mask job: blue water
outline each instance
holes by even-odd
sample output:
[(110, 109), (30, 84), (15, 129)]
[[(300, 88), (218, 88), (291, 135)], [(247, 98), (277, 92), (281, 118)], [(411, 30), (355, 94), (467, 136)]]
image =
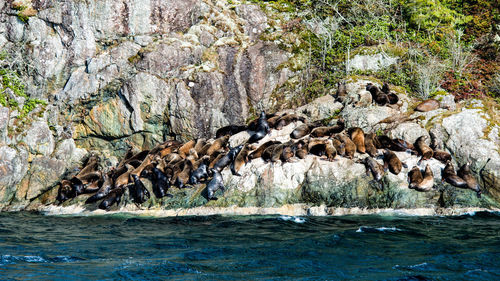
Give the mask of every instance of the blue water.
[(185, 279), (192, 280), (288, 280), (292, 279), (317, 280), (500, 280), (500, 215), (493, 213), (480, 213), (455, 217), (420, 217), (386, 216), (302, 217), (272, 216), (228, 217), (220, 216), (164, 218), (143, 218), (121, 215), (84, 217), (66, 216), (47, 216), (30, 213), (0, 213), (0, 280), (167, 280)]

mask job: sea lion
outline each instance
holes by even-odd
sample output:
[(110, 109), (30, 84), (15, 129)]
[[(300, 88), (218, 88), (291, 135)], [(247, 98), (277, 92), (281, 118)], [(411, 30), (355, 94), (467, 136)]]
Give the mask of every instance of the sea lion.
[(190, 140), (182, 145), (182, 146), (178, 148), (178, 152), (177, 152), (182, 158), (186, 158), (190, 153), (190, 150), (193, 149), (196, 144), (196, 141), (194, 140)]
[(211, 169), (211, 172), (213, 176), (209, 183), (208, 183), (206, 188), (207, 190), (208, 196), (208, 200), (217, 200), (218, 198), (214, 196), (215, 192), (220, 189), (223, 193), (226, 189), (224, 188), (222, 175), (220, 174), (219, 170), (215, 169)]
[(284, 113), (280, 115), (276, 115), (272, 117), (267, 119), (267, 121), (269, 125), (270, 128), (274, 128), (275, 128), (277, 124), (278, 126), (278, 120), (283, 116), (287, 114), (285, 113)]
[(392, 104), (396, 104), (399, 102), (399, 98), (396, 94), (392, 93), (389, 93), (391, 94), (387, 94), (387, 97), (389, 104), (394, 105)]
[(389, 101), (387, 96), (388, 95), (383, 92), (376, 86), (371, 83), (368, 83), (366, 86), (366, 90), (370, 92), (372, 96), (372, 100), (376, 102), (378, 105), (382, 106), (388, 103), (389, 103)]
[(415, 111), (424, 112), (426, 112), (434, 110), (439, 108), (440, 106), (440, 102), (434, 99), (429, 99), (420, 103), (415, 109)]
[(423, 181), (423, 176), (419, 167), (418, 166), (414, 166), (408, 173), (408, 179), (409, 185), (407, 186), (411, 189), (417, 189), (418, 185)]
[[(223, 157), (227, 154), (224, 152), (219, 151), (218, 153), (217, 151), (217, 154), (212, 155), (212, 157), (210, 157), (210, 160), (209, 169), (213, 168), (216, 163)], [(214, 158), (213, 156), (214, 156), (216, 157)]]
[(365, 149), (368, 154), (372, 157), (374, 157), (378, 154), (377, 149), (375, 146), (374, 140), (376, 136), (374, 133), (370, 133), (366, 135), (365, 136), (364, 140), (365, 144)]
[(466, 188), (468, 187), (466, 181), (457, 175), (451, 162), (452, 161), (447, 161), (446, 165), (442, 171), (442, 181), (445, 181), (450, 184), (456, 187), (462, 188)]
[(337, 155), (337, 151), (335, 148), (331, 139), (329, 139), (325, 141), (325, 154), (327, 157), (328, 161), (334, 161), (334, 159)]
[(348, 132), (350, 136), (351, 139), (356, 146), (356, 150), (360, 153), (366, 153), (365, 144), (365, 138), (364, 133), (362, 129), (358, 127), (351, 127), (353, 128), (349, 128)]
[(168, 140), (163, 143), (156, 146), (148, 152), (150, 153), (148, 154), (161, 154), (161, 151), (166, 149), (169, 148), (168, 150), (172, 150), (172, 147), (176, 147), (177, 148), (181, 146), (183, 144), (178, 141), (174, 140)]
[(216, 138), (220, 138), (220, 137), (228, 135), (231, 136), (247, 129), (247, 126), (243, 125), (228, 125), (217, 130), (216, 133)]
[(107, 195), (108, 195), (112, 188), (113, 188), (113, 184), (112, 179), (109, 173), (104, 173), (103, 176), (103, 180), (104, 180), (101, 187), (97, 192), (97, 193), (88, 198), (85, 202), (85, 204), (88, 204), (93, 203), (103, 198)]
[(189, 184), (195, 185), (199, 183), (201, 179), (207, 180), (208, 178), (208, 167), (210, 163), (208, 158), (203, 158), (201, 163), (196, 169), (192, 171), (189, 180)]
[(291, 138), (294, 139), (299, 139), (309, 134), (311, 130), (311, 128), (306, 124), (302, 124), (295, 128), (290, 135)]
[(267, 134), (265, 131), (258, 131), (251, 135), (251, 136), (247, 142), (249, 144), (255, 143), (264, 138)]
[(363, 161), (363, 162), (367, 167), (367, 174), (369, 169), (369, 172), (370, 170), (372, 174), (374, 179), (379, 182), (383, 177), (385, 174), (384, 167), (380, 164), (374, 159), (372, 157), (368, 156)]
[(133, 184), (129, 185), (130, 193), (135, 203), (141, 204), (145, 202), (146, 202), (148, 198), (149, 200), (150, 194), (149, 192), (140, 179), (138, 175), (130, 173), (133, 180)]
[(56, 200), (60, 202), (61, 203), (69, 199), (74, 197), (73, 194), (74, 194), (72, 191), (72, 185), (71, 181), (67, 180), (62, 180), (59, 184), (60, 186), (58, 190), (58, 194), (56, 198)]
[(231, 164), (230, 169), (231, 167), (231, 171), (235, 171), (231, 174), (238, 176), (241, 176), (238, 172), (244, 164), (245, 166), (248, 161), (249, 161), (248, 157), (250, 150), (250, 146), (249, 144), (245, 144), (241, 151), (238, 154), (235, 159)]
[(267, 119), (269, 119), (275, 117), (276, 115), (275, 113), (271, 114), (266, 114), (264, 113), (266, 112), (262, 111), (259, 116), (259, 118), (255, 119), (248, 123), (247, 129), (251, 131), (259, 131), (259, 122), (263, 122), (260, 120), (265, 119), (265, 120), (267, 124)]
[(302, 121), (300, 122), (305, 122), (305, 118), (297, 115), (295, 114), (286, 114), (278, 118), (277, 122), (274, 127), (278, 130), (280, 130), (284, 127), (288, 125), (293, 122)]
[(267, 121), (267, 119), (266, 115), (264, 111), (261, 111), (261, 113), (257, 121), (256, 131), (258, 132), (261, 131), (265, 132), (266, 134), (269, 133), (270, 129), (270, 127)]
[[(221, 171), (228, 165), (233, 163), (236, 157), (242, 149), (244, 145), (240, 145), (238, 146), (230, 149), (230, 151), (225, 155), (214, 165), (213, 169), (215, 169), (219, 171)], [(234, 176), (235, 172), (233, 168), (232, 172)]]
[(248, 155), (248, 159), (250, 160), (258, 158), (260, 158), (264, 150), (268, 148), (270, 146), (274, 144), (278, 144), (282, 142), (276, 141), (269, 141), (258, 147), (258, 148)]
[(308, 143), (304, 140), (299, 140), (293, 144), (293, 150), (295, 151), (295, 155), (299, 158), (304, 160), (308, 153)]
[(199, 155), (204, 155), (200, 153), (202, 152), (201, 151), (203, 147), (204, 147), (207, 142), (208, 141), (204, 138), (201, 138), (197, 139), (196, 143), (194, 147), (194, 148), (198, 154)]
[(190, 160), (186, 159), (182, 162), (184, 162), (183, 169), (178, 173), (173, 175), (175, 180), (173, 184), (179, 188), (187, 188), (186, 184), (188, 183), (191, 172), (193, 167), (192, 168), (192, 163)]
[(389, 169), (389, 171), (394, 174), (397, 175), (401, 172), (403, 164), (402, 163), (395, 153), (387, 149), (386, 149), (384, 153), (384, 159), (383, 157), (384, 165), (384, 169), (390, 168)]
[(268, 162), (272, 160), (274, 149), (278, 146), (282, 144), (280, 143), (275, 143), (270, 145), (262, 151), (261, 158), (266, 162)]
[(419, 154), (422, 156), (420, 160), (419, 160), (417, 164), (420, 164), (421, 161), (430, 159), (433, 155), (433, 151), (425, 142), (425, 141), (428, 137), (424, 135), (424, 136), (419, 137), (415, 142), (414, 146)]
[(167, 154), (163, 159), (165, 162), (171, 165), (173, 165), (178, 162), (183, 160), (183, 158), (177, 153), (169, 153), (171, 154)]
[(386, 135), (377, 135), (375, 139), (374, 137), (374, 143), (377, 149), (391, 149), (393, 144), (393, 142), (391, 138)]
[(115, 188), (124, 186), (130, 183), (129, 182), (130, 173), (134, 170), (134, 168), (133, 166), (129, 164), (125, 164), (125, 166), (127, 170), (123, 173), (122, 173), (116, 178), (114, 182), (114, 186)]
[(273, 147), (275, 148), (272, 151), (271, 159), (270, 160), (272, 163), (277, 162), (277, 161), (282, 159), (282, 154), (285, 147), (285, 144), (279, 144)]
[(227, 135), (216, 139), (207, 150), (206, 155), (211, 155), (216, 151), (220, 150), (221, 149), (225, 149), (228, 143), (230, 136)]
[(427, 164), (425, 169), (422, 181), (421, 181), (417, 184), (413, 186), (413, 190), (414, 188), (415, 190), (425, 192), (433, 190), (434, 184), (434, 176), (432, 170), (431, 170), (429, 165)]
[(339, 139), (335, 138), (331, 139), (332, 143), (334, 146), (336, 150), (338, 155), (344, 156), (345, 154), (345, 144), (342, 143)]
[(335, 100), (340, 102), (343, 103), (347, 94), (346, 86), (344, 81), (340, 81), (342, 82), (338, 82), (338, 86), (335, 97)]
[(173, 197), (173, 195), (167, 193), (168, 189), (170, 188), (170, 184), (169, 179), (166, 174), (162, 172), (159, 168), (155, 167), (153, 167), (151, 171), (151, 179), (153, 192), (156, 198), (162, 198), (166, 196), (171, 197)]
[(141, 172), (149, 165), (152, 163), (153, 155), (147, 155), (146, 157), (141, 164), (141, 165), (134, 169), (131, 173), (133, 175), (135, 175), (140, 176)]
[(340, 134), (337, 134), (336, 137), (344, 144), (345, 150), (345, 157), (352, 159), (354, 156), (356, 149), (356, 144), (354, 144), (350, 138), (344, 132)]
[(481, 196), (481, 190), (477, 182), (470, 169), (470, 165), (468, 162), (463, 165), (462, 165), (458, 171), (458, 176), (462, 178), (466, 183), (467, 187), (468, 188), (476, 192), (478, 198), (482, 197)]
[(433, 158), (434, 158), (445, 164), (446, 164), (447, 161), (451, 161), (451, 154), (445, 151), (439, 150), (434, 150), (433, 154)]
[(393, 139), (392, 139), (390, 146), (390, 149), (394, 151), (407, 152), (411, 152), (415, 149), (413, 144), (412, 144), (408, 142), (403, 139), (397, 138)]
[(114, 203), (119, 204), (120, 202), (125, 189), (124, 187), (118, 187), (120, 188), (115, 188), (109, 192), (109, 193), (99, 205), (98, 207), (99, 209), (108, 210)]
[(345, 122), (343, 118), (342, 117), (337, 120), (337, 124), (336, 125), (327, 127), (328, 126), (320, 126), (315, 128), (310, 132), (310, 136), (313, 137), (317, 137), (330, 136), (334, 134), (337, 134), (343, 131), (345, 127)]

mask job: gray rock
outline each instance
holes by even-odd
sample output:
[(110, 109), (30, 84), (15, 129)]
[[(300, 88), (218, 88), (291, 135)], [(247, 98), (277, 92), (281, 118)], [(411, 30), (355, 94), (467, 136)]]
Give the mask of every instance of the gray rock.
[(0, 146), (0, 206), (4, 205), (10, 201), (13, 197), (16, 192), (16, 186), (21, 180), (25, 175), (28, 169), (28, 154), (25, 150), (21, 149), (17, 150), (6, 146)]
[(364, 71), (369, 70), (377, 71), (383, 68), (385, 68), (396, 63), (398, 59), (397, 57), (391, 57), (384, 53), (378, 53), (371, 55), (356, 55), (348, 61), (347, 67), (348, 71), (356, 70), (360, 70)]
[(9, 115), (10, 111), (9, 108), (1, 106), (0, 107), (0, 145), (5, 144), (7, 143), (8, 133)]
[(335, 99), (331, 95), (327, 95), (316, 99), (312, 102), (306, 105), (300, 107), (295, 110), (294, 109), (295, 113), (306, 116), (308, 120), (313, 121), (320, 120), (334, 116), (339, 114), (343, 107), (341, 103), (335, 101)]
[(37, 121), (32, 123), (30, 128), (27, 131), (25, 136), (22, 140), (29, 146), (30, 153), (35, 154), (40, 154), (46, 156), (50, 155), (54, 151), (55, 143), (54, 138), (50, 129), (45, 121)]
[(400, 138), (405, 140), (411, 143), (413, 143), (421, 136), (425, 136), (429, 137), (429, 133), (423, 128), (418, 124), (413, 122), (406, 122), (400, 124), (389, 132), (388, 136), (394, 138)]
[(41, 156), (33, 159), (30, 169), (29, 174), (29, 186), (26, 195), (26, 200), (31, 200), (37, 197), (41, 194), (46, 191), (53, 186), (58, 182), (65, 171), (65, 162), (57, 159)]

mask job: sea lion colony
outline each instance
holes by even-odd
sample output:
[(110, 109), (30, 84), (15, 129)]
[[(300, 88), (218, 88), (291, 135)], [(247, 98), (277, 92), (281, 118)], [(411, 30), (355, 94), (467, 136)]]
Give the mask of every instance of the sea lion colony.
[[(397, 175), (405, 166), (393, 151), (407, 152), (421, 156), (418, 164), (433, 157), (446, 165), (442, 172), (442, 180), (456, 187), (474, 190), (480, 198), (481, 191), (467, 163), (460, 167), (457, 175), (451, 161), (451, 157), (449, 153), (431, 148), (426, 142), (426, 137), (422, 136), (412, 144), (402, 139), (393, 139), (384, 134), (365, 133), (361, 128), (355, 127), (346, 129), (342, 118), (337, 119), (337, 124), (330, 126), (324, 126), (323, 121), (307, 122), (304, 117), (293, 114), (267, 114), (263, 111), (258, 118), (247, 125), (230, 125), (217, 130), (215, 139), (206, 140), (202, 138), (184, 143), (174, 140), (169, 140), (149, 150), (137, 151), (131, 148), (116, 166), (103, 171), (99, 170), (99, 159), (95, 155), (89, 157), (84, 166), (78, 173), (60, 182), (57, 199), (61, 203), (82, 194), (95, 193), (85, 201), (89, 204), (101, 201), (97, 207), (108, 210), (113, 204), (118, 204), (123, 194), (128, 190), (129, 195), (136, 204), (145, 203), (151, 195), (143, 183), (144, 178), (151, 181), (153, 194), (156, 198), (173, 197), (167, 192), (171, 188), (185, 188), (200, 184), (206, 184), (206, 199), (217, 200), (214, 194), (219, 189), (224, 191), (223, 179), (220, 172), (228, 166), (234, 176), (241, 176), (238, 172), (243, 166), (254, 159), (259, 158), (270, 163), (295, 161), (305, 158), (309, 153), (327, 161), (335, 161), (335, 157), (345, 157), (353, 160), (356, 153), (369, 155), (362, 160), (354, 160), (366, 166), (367, 174), (371, 173), (374, 179), (383, 188), (381, 181), (387, 171)], [(434, 176), (428, 164), (423, 173), (417, 165), (408, 172), (408, 188), (422, 192), (434, 190)], [(259, 145), (254, 144), (264, 138), (272, 129), (278, 130), (297, 120), (303, 122), (290, 133), (291, 140), (284, 143), (271, 140)], [(368, 84), (366, 88), (372, 95), (375, 102), (380, 105), (397, 103), (398, 96), (390, 92), (386, 83), (381, 90), (376, 85)], [(245, 144), (234, 147), (228, 145), (230, 136), (246, 130), (252, 133)], [(337, 99), (341, 99), (346, 96), (344, 84), (339, 84)], [(378, 162), (373, 158), (383, 158), (383, 165)]]

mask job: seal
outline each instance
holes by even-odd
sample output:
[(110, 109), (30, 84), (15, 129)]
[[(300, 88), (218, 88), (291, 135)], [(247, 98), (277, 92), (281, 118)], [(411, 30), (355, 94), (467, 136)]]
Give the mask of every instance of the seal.
[(140, 179), (138, 175), (130, 173), (133, 180), (133, 184), (129, 185), (130, 193), (135, 203), (141, 204), (148, 200), (150, 196), (149, 192), (146, 188)]
[(351, 139), (356, 146), (356, 150), (360, 153), (366, 153), (365, 144), (365, 138), (364, 133), (362, 129), (358, 127), (351, 127), (353, 128), (349, 128), (348, 132), (350, 136)]
[(88, 204), (93, 203), (107, 196), (113, 187), (111, 176), (110, 177), (109, 173), (104, 173), (103, 176), (103, 182), (100, 189), (97, 192), (97, 193), (88, 198), (85, 202), (85, 204)]
[(305, 118), (297, 115), (295, 114), (286, 114), (278, 118), (277, 122), (274, 127), (278, 130), (280, 130), (284, 127), (288, 125), (293, 122), (302, 121), (300, 122), (305, 122)]
[(199, 183), (201, 179), (207, 180), (208, 178), (208, 167), (210, 163), (209, 162), (209, 158), (205, 157), (206, 158), (202, 158), (202, 161), (196, 169), (192, 171), (189, 180), (189, 184), (195, 185)]
[(238, 172), (241, 168), (243, 166), (249, 161), (248, 156), (250, 152), (250, 146), (249, 144), (245, 144), (243, 148), (238, 154), (233, 162), (230, 167), (232, 172), (233, 172), (233, 175), (240, 176), (241, 176)]
[(225, 190), (223, 183), (223, 179), (221, 173), (216, 169), (211, 169), (211, 172), (213, 176), (209, 183), (208, 183), (206, 188), (207, 190), (208, 196), (208, 200), (217, 200), (218, 198), (214, 196), (215, 192), (220, 189), (223, 193)]
[(380, 182), (385, 174), (384, 167), (380, 164), (374, 159), (372, 157), (368, 156), (363, 161), (367, 168), (367, 174), (369, 170), (371, 172), (374, 179), (378, 182)]
[(452, 161), (451, 154), (445, 151), (439, 150), (434, 150), (433, 157), (434, 158), (439, 161), (445, 164), (446, 164), (447, 161)]
[(294, 139), (299, 139), (309, 134), (311, 130), (308, 124), (302, 124), (300, 125), (294, 129), (290, 135), (291, 138)]
[(395, 153), (387, 149), (385, 149), (383, 157), (384, 163), (384, 169), (388, 168), (390, 172), (396, 175), (397, 175), (401, 172), (403, 165), (402, 163)]
[(312, 137), (319, 137), (330, 136), (334, 134), (337, 134), (343, 131), (345, 127), (345, 123), (343, 118), (342, 117), (337, 120), (337, 124), (336, 125), (327, 127), (328, 126), (322, 126), (314, 128), (310, 133), (311, 138)]
[(338, 155), (343, 156), (345, 155), (345, 144), (344, 144), (337, 138), (332, 138), (332, 143), (334, 146), (336, 150)]
[(331, 139), (329, 139), (325, 141), (325, 154), (327, 157), (328, 161), (334, 161), (334, 160), (337, 155), (337, 151)]
[(354, 156), (356, 150), (356, 146), (348, 136), (344, 133), (338, 134), (337, 133), (336, 138), (340, 140), (344, 145), (345, 151), (345, 157), (352, 159)]
[(98, 206), (99, 209), (108, 210), (114, 203), (119, 204), (120, 202), (125, 189), (124, 187), (117, 187), (119, 188), (115, 188), (109, 192), (109, 193), (104, 199)]
[(75, 193), (72, 193), (72, 189), (73, 190), (71, 181), (67, 180), (62, 180), (59, 184), (60, 186), (58, 190), (58, 194), (55, 199), (61, 203), (71, 198), (74, 198), (71, 196)]
[(415, 111), (424, 112), (426, 112), (434, 110), (439, 108), (440, 106), (440, 102), (434, 99), (429, 99), (422, 102), (416, 106)]
[(471, 190), (475, 191), (478, 198), (481, 198), (481, 190), (477, 182), (470, 169), (470, 165), (468, 162), (463, 165), (462, 165), (458, 171), (458, 176), (462, 178), (466, 182), (467, 188), (471, 189)]
[(374, 140), (376, 136), (374, 133), (370, 133), (366, 135), (365, 136), (364, 140), (365, 144), (365, 149), (368, 154), (372, 157), (374, 157), (378, 154), (377, 149), (375, 146), (375, 140)]
[(467, 184), (464, 179), (463, 179), (456, 174), (455, 170), (451, 161), (447, 161), (446, 165), (442, 171), (442, 181), (445, 181), (453, 186), (461, 188), (467, 188)]
[(274, 150), (277, 146), (281, 145), (281, 143), (275, 143), (270, 145), (262, 151), (261, 158), (266, 162), (268, 162), (272, 160)]
[[(216, 162), (213, 168), (219, 171), (221, 171), (228, 165), (233, 163), (236, 157), (242, 149), (244, 145), (240, 145), (230, 149), (228, 153), (223, 156), (220, 160)], [(234, 168), (232, 172), (234, 176)]]
[(408, 173), (408, 184), (409, 182), (408, 188), (418, 190), (417, 188), (419, 184), (423, 181), (423, 176), (419, 167), (418, 166), (414, 166)]
[(422, 156), (420, 160), (416, 163), (419, 164), (420, 164), (422, 160), (426, 160), (430, 159), (433, 155), (433, 151), (425, 142), (425, 141), (428, 137), (424, 135), (424, 136), (419, 137), (415, 142), (414, 146), (419, 154)]
[(337, 86), (338, 85), (335, 97), (335, 100), (340, 102), (343, 103), (347, 94), (346, 86), (344, 81), (340, 81), (342, 82), (338, 82)]
[(269, 141), (258, 147), (258, 148), (248, 155), (248, 158), (250, 161), (257, 158), (260, 158), (265, 149), (274, 144), (279, 144), (282, 142), (276, 141)]
[(216, 138), (219, 138), (227, 135), (231, 136), (247, 129), (247, 126), (243, 125), (228, 125), (217, 130), (216, 133)]
[(230, 136), (227, 135), (216, 139), (207, 150), (208, 151), (204, 154), (211, 156), (214, 152), (219, 150), (221, 149), (225, 149), (228, 143)]
[(185, 158), (190, 154), (190, 150), (193, 149), (196, 144), (196, 142), (195, 140), (191, 140), (185, 143), (180, 147), (179, 148), (177, 153), (183, 158)]
[(305, 159), (305, 158), (308, 153), (308, 142), (307, 142), (304, 140), (299, 140), (293, 144), (293, 150), (295, 151), (295, 155), (299, 158), (301, 159)]

